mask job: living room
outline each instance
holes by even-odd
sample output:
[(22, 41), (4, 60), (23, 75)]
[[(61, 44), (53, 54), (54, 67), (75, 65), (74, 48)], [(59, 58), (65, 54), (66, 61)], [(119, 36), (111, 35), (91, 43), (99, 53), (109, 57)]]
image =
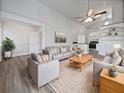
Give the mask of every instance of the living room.
[(0, 79), (0, 93), (124, 93), (124, 55), (124, 4), (124, 0), (67, 0), (10, 0), (0, 0), (0, 59), (0, 72), (1, 76)]

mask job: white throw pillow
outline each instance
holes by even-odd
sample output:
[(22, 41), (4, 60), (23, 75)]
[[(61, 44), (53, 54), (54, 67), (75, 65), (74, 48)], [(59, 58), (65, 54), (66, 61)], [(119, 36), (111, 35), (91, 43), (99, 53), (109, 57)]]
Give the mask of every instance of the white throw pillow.
[(113, 58), (113, 63), (111, 64), (120, 65), (121, 63), (122, 58), (119, 56), (117, 56)]
[(65, 47), (61, 47), (61, 53), (67, 52), (67, 48)]
[(41, 56), (43, 63), (44, 61), (44, 63), (49, 61), (49, 56), (47, 55), (43, 55)]
[(118, 56), (119, 56), (119, 54), (117, 50), (115, 50), (112, 56), (113, 59)]

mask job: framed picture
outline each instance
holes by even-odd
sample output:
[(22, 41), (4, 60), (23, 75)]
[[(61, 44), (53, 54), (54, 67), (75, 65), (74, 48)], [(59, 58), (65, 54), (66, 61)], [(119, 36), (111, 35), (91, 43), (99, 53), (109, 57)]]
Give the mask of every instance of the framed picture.
[(55, 43), (66, 43), (66, 34), (64, 33), (59, 32), (55, 32)]

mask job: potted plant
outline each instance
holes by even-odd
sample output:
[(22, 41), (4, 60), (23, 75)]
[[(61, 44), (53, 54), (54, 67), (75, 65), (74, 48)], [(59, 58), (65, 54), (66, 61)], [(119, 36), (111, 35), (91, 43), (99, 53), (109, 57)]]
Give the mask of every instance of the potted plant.
[(12, 57), (12, 52), (15, 48), (15, 44), (14, 44), (13, 40), (12, 40), (7, 37), (3, 40), (2, 44), (2, 48), (4, 56), (4, 58), (8, 58)]
[(110, 68), (109, 69), (108, 74), (109, 72), (109, 76), (114, 77), (116, 77), (118, 75), (118, 71), (117, 70), (116, 65), (112, 64)]

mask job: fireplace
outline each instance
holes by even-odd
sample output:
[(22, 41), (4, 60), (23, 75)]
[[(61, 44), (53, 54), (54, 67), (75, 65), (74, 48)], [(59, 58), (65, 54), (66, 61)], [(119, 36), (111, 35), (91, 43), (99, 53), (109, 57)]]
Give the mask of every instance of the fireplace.
[(96, 45), (100, 42), (96, 41), (90, 41), (89, 48), (92, 49), (96, 49)]

